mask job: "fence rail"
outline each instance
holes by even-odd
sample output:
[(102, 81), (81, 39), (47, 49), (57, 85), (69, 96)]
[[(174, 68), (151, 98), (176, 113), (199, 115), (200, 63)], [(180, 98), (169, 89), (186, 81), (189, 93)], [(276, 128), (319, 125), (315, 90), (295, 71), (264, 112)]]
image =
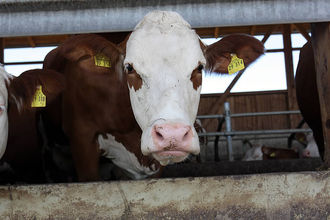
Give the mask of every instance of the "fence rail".
[[(233, 155), (232, 138), (233, 136), (248, 135), (264, 135), (273, 134), (271, 135), (280, 134), (291, 134), (301, 132), (305, 133), (312, 132), (311, 129), (295, 128), (297, 129), (285, 129), (263, 130), (239, 131), (233, 131), (231, 124), (231, 118), (238, 117), (251, 117), (264, 116), (281, 115), (300, 114), (300, 111), (294, 110), (296, 111), (284, 111), (264, 112), (242, 113), (238, 113), (230, 114), (230, 107), (229, 102), (224, 102), (224, 114), (208, 115), (203, 115), (197, 116), (197, 119), (219, 119), (219, 125), (218, 127), (219, 131), (215, 132), (198, 133), (199, 136), (208, 137), (212, 136), (216, 137), (215, 142), (215, 155), (218, 151), (218, 147), (217, 142), (219, 141), (219, 137), (222, 136), (226, 137), (227, 143), (227, 147), (228, 157), (229, 161), (233, 161)], [(224, 132), (220, 132), (223, 123), (224, 121), (226, 126)]]

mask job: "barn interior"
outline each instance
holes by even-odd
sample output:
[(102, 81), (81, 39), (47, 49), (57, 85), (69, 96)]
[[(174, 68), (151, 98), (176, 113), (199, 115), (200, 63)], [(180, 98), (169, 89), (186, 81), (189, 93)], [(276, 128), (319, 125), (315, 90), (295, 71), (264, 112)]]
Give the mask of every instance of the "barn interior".
[[(261, 41), (265, 44), (270, 37), (282, 38), (283, 48), (276, 48), (266, 49), (265, 53), (276, 53), (283, 57), (284, 62), (277, 65), (284, 65), (286, 80), (286, 89), (264, 91), (230, 92), (230, 88), (234, 87), (242, 74), (237, 74), (225, 91), (221, 93), (205, 93), (201, 95), (198, 116), (206, 133), (224, 132), (220, 135), (201, 136), (201, 154), (197, 157), (178, 165), (173, 165), (165, 168), (164, 177), (214, 176), (222, 175), (281, 172), (313, 171), (322, 164), (320, 158), (298, 158), (256, 161), (242, 161), (247, 150), (254, 146), (260, 145), (277, 148), (290, 148), (301, 152), (306, 146), (306, 140), (300, 141), (294, 135), (301, 132), (307, 134), (311, 132), (306, 123), (299, 125), (302, 121), (302, 117), (299, 112), (295, 93), (293, 52), (299, 51), (301, 47), (292, 47), (295, 43), (291, 35), (299, 35), (307, 41), (311, 40), (310, 34), (311, 28), (311, 23), (293, 23), (289, 24), (259, 25), (198, 28), (195, 30), (201, 39), (218, 39), (224, 36), (236, 33), (247, 34), (254, 36), (261, 36)], [(5, 62), (5, 49), (22, 48), (55, 47), (59, 45), (66, 39), (70, 38), (72, 34), (64, 35), (5, 37), (1, 38), (1, 52), (0, 61), (6, 67), (28, 66), (37, 64), (42, 65), (43, 60), (35, 61), (13, 61)], [(224, 119), (224, 102), (229, 102), (230, 112), (235, 115), (231, 120), (231, 130), (242, 134), (232, 134), (232, 153), (228, 156), (228, 142), (225, 133), (226, 127), (221, 119)], [(130, 32), (110, 32), (106, 33), (97, 33), (112, 42), (119, 43), (123, 41)], [(245, 114), (257, 113), (257, 115), (249, 116)], [(236, 118), (235, 114), (244, 114)], [(214, 118), (207, 118), (210, 114)]]
[[(277, 219), (285, 217), (289, 219), (329, 219), (329, 171), (317, 172), (323, 162), (319, 157), (307, 158), (278, 159), (243, 161), (244, 154), (253, 146), (262, 146), (282, 148), (301, 149), (306, 148), (306, 141), (295, 137), (296, 133), (311, 133), (309, 127), (303, 123), (297, 104), (294, 77), (296, 64), (292, 54), (299, 52), (301, 46), (295, 46), (293, 35), (298, 35), (307, 41), (312, 39), (311, 33), (317, 22), (326, 22), (329, 31), (329, 4), (326, 0), (297, 2), (291, 4), (285, 1), (214, 1), (166, 1), (130, 1), (126, 2), (97, 0), (92, 5), (90, 0), (80, 2), (79, 7), (72, 1), (58, 1), (42, 3), (38, 0), (16, 1), (7, 0), (0, 4), (0, 26), (4, 27), (4, 22), (11, 21), (10, 25), (0, 33), (0, 62), (6, 67), (29, 65), (42, 65), (43, 60), (6, 61), (6, 50), (17, 48), (33, 48), (57, 46), (75, 34), (94, 33), (101, 35), (114, 43), (121, 43), (134, 27), (130, 24), (151, 8), (180, 11), (186, 17), (201, 38), (218, 38), (235, 33), (247, 34), (258, 37), (265, 44), (274, 36), (281, 39), (284, 47), (276, 48), (266, 48), (265, 53), (276, 53), (283, 58), (285, 81), (284, 89), (274, 89), (266, 91), (231, 92), (231, 90), (244, 72), (236, 73), (231, 83), (224, 92), (202, 94), (197, 116), (206, 132), (200, 132), (201, 146), (200, 155), (178, 164), (165, 166), (161, 179), (149, 179), (145, 181), (119, 181), (128, 179), (108, 161), (104, 161), (106, 173), (111, 168), (111, 176), (104, 177), (105, 182), (75, 184), (75, 174), (69, 178), (41, 182), (46, 185), (34, 185), (35, 181), (22, 180), (11, 174), (0, 177), (1, 204), (0, 211), (4, 216), (33, 218), (94, 219), (156, 219), (239, 219)], [(91, 23), (81, 17), (73, 22), (68, 21), (80, 12), (88, 18), (91, 14), (96, 17)], [(32, 23), (25, 27), (19, 26), (19, 19), (26, 19)], [(115, 19), (119, 12), (126, 16), (116, 25)], [(103, 9), (114, 10), (114, 15), (104, 14)], [(209, 10), (217, 16), (211, 18), (205, 10)], [(204, 15), (194, 19), (193, 11)], [(102, 16), (107, 17), (109, 26), (105, 26)], [(230, 127), (225, 119), (229, 112)], [(27, 205), (31, 201), (35, 202), (35, 206)], [(229, 105), (230, 110), (226, 112), (225, 105)], [(256, 17), (254, 7), (260, 13)], [(103, 199), (105, 194), (114, 195)], [(48, 20), (46, 12), (51, 12)], [(70, 24), (78, 21), (78, 25)]]

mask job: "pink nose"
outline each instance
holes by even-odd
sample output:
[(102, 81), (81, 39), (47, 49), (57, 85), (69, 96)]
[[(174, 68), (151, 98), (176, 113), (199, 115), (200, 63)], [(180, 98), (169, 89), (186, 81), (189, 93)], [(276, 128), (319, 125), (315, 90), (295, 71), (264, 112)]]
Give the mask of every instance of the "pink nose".
[(160, 151), (182, 151), (189, 152), (189, 149), (191, 146), (193, 134), (191, 126), (182, 124), (180, 123), (170, 123), (172, 124), (167, 124), (155, 125), (152, 130), (152, 134), (153, 140), (157, 150)]

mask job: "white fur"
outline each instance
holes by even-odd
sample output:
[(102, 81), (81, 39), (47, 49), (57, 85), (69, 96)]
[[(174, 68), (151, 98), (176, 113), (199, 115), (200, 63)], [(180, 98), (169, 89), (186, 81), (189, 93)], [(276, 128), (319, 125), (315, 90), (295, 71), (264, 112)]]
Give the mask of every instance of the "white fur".
[(199, 143), (197, 134), (193, 126), (197, 113), (200, 95), (201, 85), (196, 92), (190, 79), (192, 71), (201, 63), (205, 64), (205, 58), (201, 49), (198, 35), (191, 29), (189, 24), (178, 14), (174, 12), (169, 12), (155, 11), (146, 15), (144, 19), (136, 26), (127, 43), (126, 57), (124, 61), (125, 64), (132, 64), (134, 68), (141, 77), (143, 81), (142, 87), (136, 91), (133, 87), (129, 89), (131, 102), (134, 114), (137, 121), (143, 132), (141, 143), (141, 150), (146, 155), (155, 149), (151, 136), (151, 132), (152, 126), (158, 123), (171, 122), (178, 122), (192, 126), (194, 136), (193, 145), (194, 154), (199, 154)]
[(8, 105), (8, 93), (6, 85), (6, 81), (8, 84), (10, 76), (0, 64), (0, 110), (1, 108), (0, 115), (0, 157), (1, 159), (6, 149), (8, 134), (8, 115), (7, 111)]
[(317, 144), (316, 143), (313, 136), (313, 133), (309, 133), (306, 137), (307, 143), (307, 145), (305, 149), (303, 150), (305, 151), (309, 151), (309, 157), (320, 157), (320, 156)]
[(145, 167), (141, 165), (134, 154), (126, 150), (126, 149), (124, 145), (116, 141), (114, 136), (107, 134), (107, 139), (104, 139), (101, 134), (98, 136), (98, 140), (100, 148), (101, 149), (105, 151), (104, 156), (112, 160), (113, 163), (119, 167), (125, 170), (130, 177), (130, 178), (135, 179), (143, 179), (154, 174), (158, 172), (158, 169), (157, 171), (154, 164), (151, 170), (149, 167)]
[(243, 161), (248, 161), (259, 160), (263, 160), (263, 156), (262, 147), (260, 144), (259, 146), (255, 146), (247, 150), (242, 160)]

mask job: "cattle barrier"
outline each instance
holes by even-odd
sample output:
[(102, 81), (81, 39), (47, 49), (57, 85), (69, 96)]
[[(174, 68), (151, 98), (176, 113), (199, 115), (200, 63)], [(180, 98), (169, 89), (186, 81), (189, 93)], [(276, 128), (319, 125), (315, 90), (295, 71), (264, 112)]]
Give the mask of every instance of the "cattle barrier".
[(320, 172), (284, 173), (255, 175), (195, 178), (159, 179), (153, 179), (138, 181), (125, 181), (44, 185), (0, 186), (0, 215), (2, 219), (144, 219), (284, 219), (322, 219), (326, 220), (330, 218), (330, 171)]
[(302, 129), (304, 128), (296, 129), (283, 129), (263, 130), (241, 131), (233, 131), (231, 124), (231, 118), (238, 117), (264, 116), (279, 115), (300, 114), (300, 110), (290, 111), (285, 111), (263, 112), (244, 113), (240, 113), (230, 114), (230, 106), (228, 102), (224, 102), (224, 114), (208, 115), (201, 115), (197, 116), (197, 119), (218, 119), (221, 124), (220, 119), (224, 119), (225, 125), (225, 132), (210, 132), (198, 133), (199, 136), (213, 136), (217, 137), (221, 136), (225, 136), (227, 141), (227, 145), (228, 159), (230, 161), (234, 161), (233, 153), (232, 140), (232, 136), (249, 135), (282, 134), (287, 134), (301, 132), (305, 133), (313, 131), (310, 129)]

